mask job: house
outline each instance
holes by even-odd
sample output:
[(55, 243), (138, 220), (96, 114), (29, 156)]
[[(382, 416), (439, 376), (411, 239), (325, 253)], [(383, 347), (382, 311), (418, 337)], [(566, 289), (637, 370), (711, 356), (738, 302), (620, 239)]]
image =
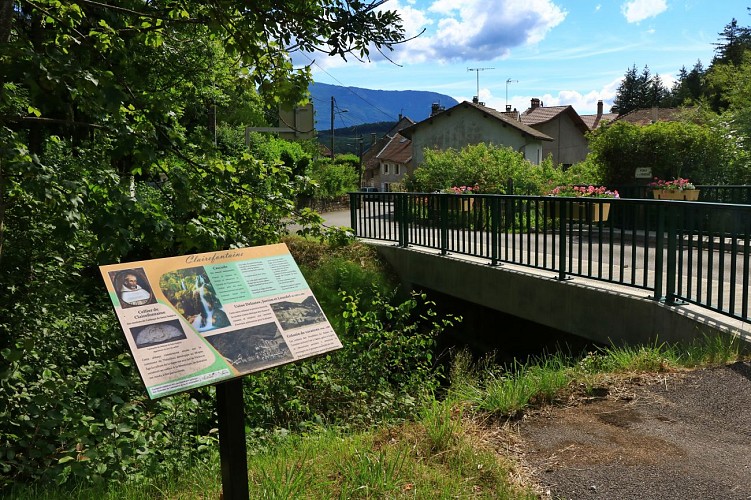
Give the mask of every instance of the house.
[(543, 159), (551, 155), (553, 164), (567, 167), (584, 160), (588, 152), (588, 142), (586, 135), (590, 128), (571, 105), (545, 107), (540, 99), (532, 97), (530, 107), (520, 115), (521, 122), (552, 138), (554, 140), (543, 143), (542, 149)]
[(602, 126), (615, 120), (619, 117), (617, 113), (604, 113), (602, 100), (598, 100), (597, 107), (597, 114), (593, 115), (580, 115), (582, 119), (587, 125), (591, 132)]
[(380, 191), (391, 191), (393, 185), (401, 182), (405, 176), (413, 171), (411, 141), (398, 132), (416, 123), (412, 119), (400, 116), (399, 120), (395, 126), (380, 139), (374, 142), (363, 155), (362, 161), (363, 167), (363, 175), (361, 181), (361, 187), (375, 187)]
[(618, 116), (617, 120), (643, 126), (652, 124), (658, 122), (680, 121), (682, 117), (687, 111), (683, 108), (663, 108), (654, 107), (650, 108), (637, 108), (622, 115)]
[(539, 164), (543, 158), (543, 142), (554, 141), (551, 137), (502, 112), (485, 106), (476, 99), (472, 102), (465, 101), (447, 109), (434, 107), (431, 116), (402, 130), (401, 135), (411, 140), (412, 150), (412, 164), (417, 167), (424, 161), (424, 149), (461, 149), (469, 145), (484, 143), (510, 147), (524, 154), (525, 158), (534, 164)]

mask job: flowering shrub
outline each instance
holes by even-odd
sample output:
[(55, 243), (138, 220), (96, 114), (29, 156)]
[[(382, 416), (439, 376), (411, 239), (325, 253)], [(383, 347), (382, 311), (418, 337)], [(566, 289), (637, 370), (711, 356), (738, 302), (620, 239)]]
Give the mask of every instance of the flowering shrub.
[(603, 186), (595, 186), (591, 185), (587, 186), (582, 186), (564, 185), (562, 186), (557, 186), (548, 193), (548, 196), (573, 197), (611, 198), (619, 198), (619, 193), (615, 190), (612, 191)]
[(446, 193), (455, 194), (471, 194), (475, 193), (475, 194), (479, 192), (479, 185), (475, 184), (474, 186), (454, 186), (445, 190)]
[(695, 185), (687, 179), (678, 177), (678, 179), (667, 181), (655, 177), (653, 182), (651, 182), (648, 186), (653, 189), (658, 190), (679, 191), (688, 190), (692, 190), (696, 189)]

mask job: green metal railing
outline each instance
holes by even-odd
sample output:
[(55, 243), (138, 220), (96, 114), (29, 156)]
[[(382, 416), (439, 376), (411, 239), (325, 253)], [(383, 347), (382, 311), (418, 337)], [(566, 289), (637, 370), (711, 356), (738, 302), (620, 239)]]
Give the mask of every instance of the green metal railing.
[[(699, 191), (699, 197), (698, 201), (718, 203), (747, 204), (751, 204), (751, 186), (747, 185), (697, 185), (696, 187)], [(653, 189), (645, 185), (622, 185), (610, 188), (617, 190), (622, 198), (628, 198), (649, 199), (653, 198), (652, 193)]]
[(350, 193), (351, 223), (357, 237), (392, 242), (402, 247), (415, 246), (437, 249), (443, 254), (461, 254), (488, 259), (493, 266), (509, 263), (552, 271), (559, 280), (578, 276), (648, 290), (652, 298), (672, 304), (689, 302), (747, 322), (751, 321), (749, 308), (751, 227), (751, 205), (639, 199), (573, 198), (503, 195), (460, 195), (429, 193)]

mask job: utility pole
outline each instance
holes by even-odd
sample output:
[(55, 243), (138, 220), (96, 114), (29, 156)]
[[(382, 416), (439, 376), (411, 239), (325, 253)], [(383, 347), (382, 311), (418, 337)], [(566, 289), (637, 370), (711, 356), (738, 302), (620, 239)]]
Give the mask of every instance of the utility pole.
[(509, 83), (515, 82), (518, 83), (518, 80), (513, 80), (509, 78), (509, 79), (506, 80), (506, 102), (505, 102), (507, 109), (508, 107), (508, 87)]
[(362, 178), (363, 172), (362, 167), (363, 167), (362, 163), (363, 153), (363, 136), (360, 134), (358, 134), (358, 140), (359, 152), (358, 157), (359, 155), (358, 174), (358, 188), (362, 186)]
[(467, 71), (472, 71), (476, 72), (477, 78), (477, 91), (476, 96), (479, 102), (479, 72), (481, 71), (488, 70), (492, 70), (496, 68), (488, 67), (483, 67), (481, 68), (467, 68)]
[(331, 96), (330, 129), (330, 144), (331, 158), (333, 162), (334, 156), (334, 128), (335, 104), (335, 100), (334, 96)]

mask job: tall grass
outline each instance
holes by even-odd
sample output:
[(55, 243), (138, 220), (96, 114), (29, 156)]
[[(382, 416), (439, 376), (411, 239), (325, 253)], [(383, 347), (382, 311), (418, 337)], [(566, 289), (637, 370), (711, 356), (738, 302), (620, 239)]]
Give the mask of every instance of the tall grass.
[[(350, 433), (331, 428), (311, 429), (305, 434), (280, 434), (269, 447), (249, 450), (249, 497), (262, 499), (401, 498), (536, 498), (530, 491), (511, 482), (514, 466), (480, 438), (490, 429), (477, 425), (484, 415), (513, 416), (531, 405), (554, 402), (583, 386), (592, 389), (607, 378), (719, 364), (750, 359), (748, 346), (741, 339), (729, 337), (708, 337), (686, 346), (657, 343), (646, 346), (601, 348), (578, 357), (559, 354), (548, 355), (523, 364), (516, 362), (506, 366), (494, 365), (490, 356), (475, 361), (466, 351), (455, 354), (450, 371), (451, 384), (442, 400), (430, 398), (411, 422), (385, 424), (375, 430)], [(183, 471), (178, 475), (126, 484), (103, 484), (81, 488), (46, 488), (27, 486), (10, 491), (10, 498), (42, 500), (73, 499), (175, 499), (218, 498), (221, 487), (218, 459), (215, 455), (211, 462)]]

